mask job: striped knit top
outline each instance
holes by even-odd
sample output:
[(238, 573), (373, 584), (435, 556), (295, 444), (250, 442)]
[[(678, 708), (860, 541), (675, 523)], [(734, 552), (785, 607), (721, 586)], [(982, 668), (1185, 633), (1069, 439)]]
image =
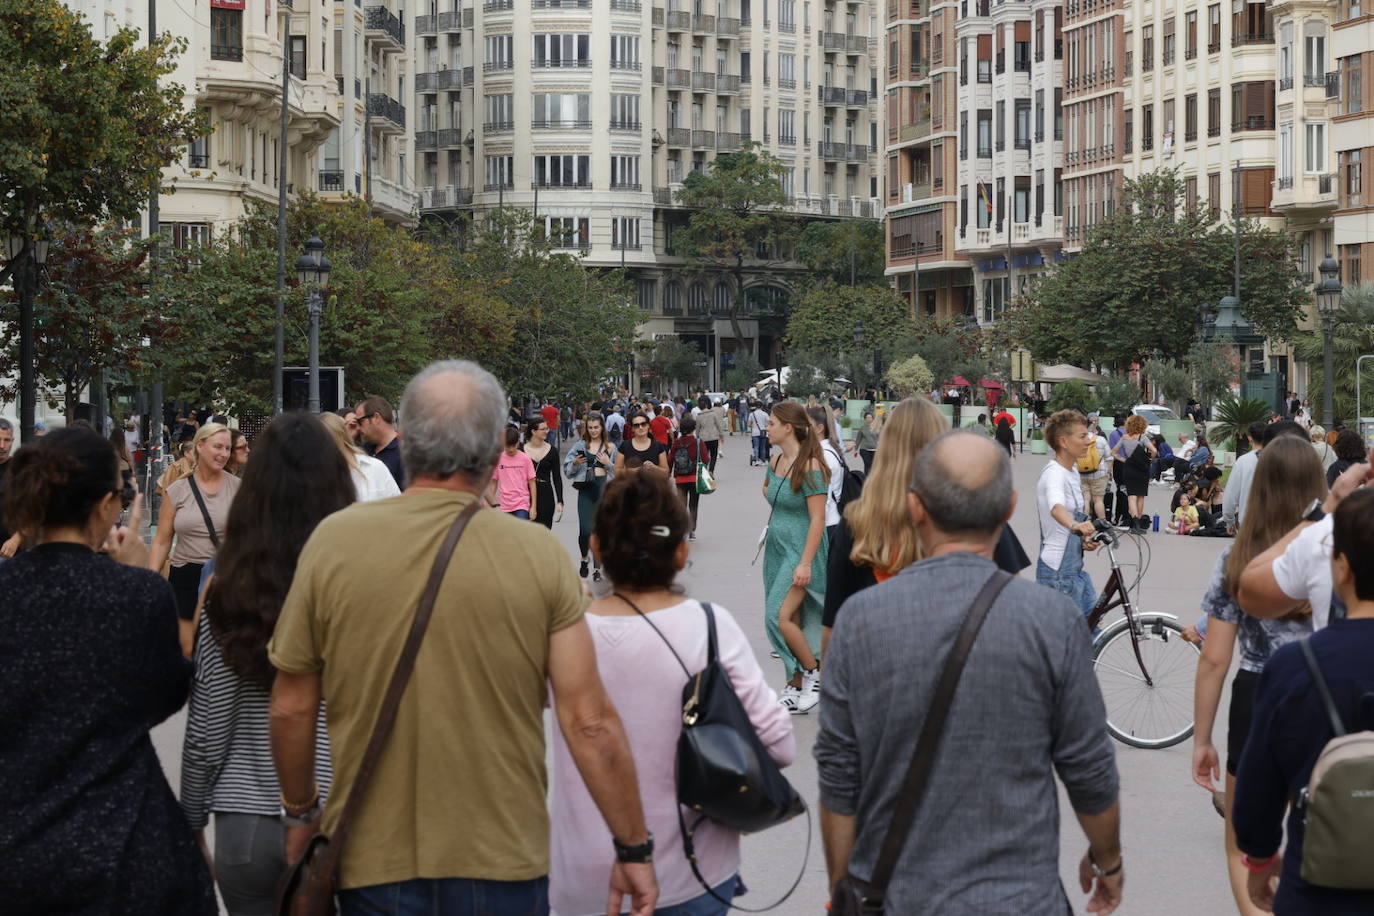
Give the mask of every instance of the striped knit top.
[[(200, 615), (193, 658), (194, 672), (182, 759), (180, 804), (192, 829), (205, 828), (211, 811), (279, 816), (281, 810), (280, 788), (271, 757), (269, 733), (270, 691), (235, 674), (225, 663), (204, 612)], [(333, 777), (323, 703), (317, 721), (315, 771), (322, 801), (327, 795)]]

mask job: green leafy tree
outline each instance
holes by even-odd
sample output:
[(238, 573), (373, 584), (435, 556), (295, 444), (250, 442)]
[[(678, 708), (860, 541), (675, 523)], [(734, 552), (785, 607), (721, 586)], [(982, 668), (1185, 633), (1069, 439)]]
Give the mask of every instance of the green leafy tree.
[[(135, 231), (106, 227), (62, 233), (49, 250), (45, 280), (35, 301), (35, 371), (48, 387), (62, 389), (65, 417), (74, 419), (81, 392), (95, 375), (103, 369), (139, 371), (144, 353), (140, 340), (149, 332), (142, 283), (146, 276), (146, 261), (151, 242), (139, 240)], [(0, 352), (0, 377), (17, 375), (18, 324), (13, 322), (3, 325), (4, 347)], [(10, 397), (16, 395), (14, 383), (0, 390)]]
[(886, 385), (901, 398), (921, 395), (930, 391), (934, 384), (935, 378), (925, 360), (919, 355), (911, 355), (899, 361), (889, 368), (885, 375)]
[(491, 290), (510, 309), (514, 324), (511, 345), (491, 366), (513, 397), (592, 397), (609, 380), (629, 368), (640, 314), (622, 273), (588, 270), (578, 258), (554, 251), (528, 210), (506, 209), (489, 214), (461, 259), (471, 270), (471, 277)]
[[(1359, 356), (1374, 353), (1374, 283), (1367, 282), (1358, 286), (1345, 288), (1341, 298), (1341, 307), (1333, 331), (1332, 341), (1334, 385), (1333, 390), (1333, 419), (1353, 427), (1357, 421), (1356, 398), (1356, 364)], [(1300, 336), (1295, 343), (1296, 354), (1309, 366), (1308, 397), (1317, 417), (1321, 417), (1324, 401), (1323, 337), (1321, 331)], [(1361, 390), (1364, 400), (1363, 411), (1366, 416), (1374, 414), (1374, 360), (1366, 360), (1362, 367)]]
[(832, 355), (816, 351), (795, 350), (789, 354), (787, 380), (785, 384), (785, 393), (788, 397), (801, 398), (831, 393), (841, 385), (834, 380), (842, 377), (846, 368), (840, 360)]
[[(187, 42), (166, 35), (141, 48), (134, 30), (121, 29), (104, 44), (93, 37), (89, 24), (58, 0), (0, 0), (0, 226), (33, 227), (42, 220), (81, 228), (112, 220), (134, 221), (148, 197), (162, 185), (161, 168), (178, 158), (187, 139), (208, 132), (208, 116), (196, 109), (184, 110), (184, 88), (164, 81)], [(0, 272), (0, 284), (8, 278), (11, 266)]]
[(856, 287), (838, 285), (830, 280), (808, 290), (794, 307), (787, 323), (787, 340), (790, 348), (831, 353), (854, 352), (858, 347), (854, 339), (854, 326), (861, 321), (865, 332), (865, 347), (892, 345), (912, 332), (907, 302), (891, 288), (870, 286)]
[[(287, 251), (299, 252), (308, 236), (318, 232), (333, 267), (321, 320), (321, 362), (343, 366), (349, 401), (374, 393), (397, 399), (407, 380), (430, 359), (462, 356), (489, 364), (505, 355), (515, 331), (511, 310), (450, 246), (421, 241), (369, 214), (362, 200), (331, 204), (306, 194), (288, 209)], [(159, 265), (155, 305), (158, 329), (153, 350), (170, 397), (221, 405), (234, 413), (271, 412), (275, 300), (275, 215), (270, 208), (250, 201), (248, 214), (235, 229), (207, 245), (169, 254)], [(305, 294), (290, 276), (286, 304), (286, 364), (306, 364), (308, 320)]]
[(975, 325), (960, 323), (948, 318), (937, 318), (922, 316), (913, 322), (911, 335), (897, 342), (889, 351), (885, 349), (885, 361), (896, 361), (914, 354), (920, 354), (934, 375), (934, 384), (941, 384), (960, 376), (975, 384), (984, 377), (997, 378), (1005, 375), (1004, 360), (994, 360), (985, 354), (985, 333)]
[(1226, 349), (1208, 343), (1199, 336), (1194, 342), (1185, 359), (1185, 364), (1193, 380), (1193, 394), (1201, 403), (1209, 408), (1217, 400), (1230, 395), (1230, 386), (1238, 371), (1237, 365)]
[(1184, 402), (1193, 394), (1194, 383), (1192, 375), (1185, 366), (1174, 360), (1149, 359), (1142, 366), (1142, 371), (1154, 386), (1161, 403), (1165, 403), (1181, 415)]
[[(1176, 171), (1160, 170), (1126, 181), (1120, 206), (1092, 228), (1081, 252), (1060, 264), (1013, 305), (1007, 319), (1013, 338), (1043, 361), (1126, 366), (1154, 355), (1169, 359), (1184, 358), (1192, 342), (1201, 306), (1230, 293), (1231, 272), (1219, 267), (1231, 264), (1233, 226), (1209, 226), (1205, 210), (1184, 210), (1185, 186)], [(1305, 298), (1293, 257), (1293, 238), (1284, 232), (1268, 230), (1253, 221), (1241, 221), (1242, 298), (1244, 315), (1262, 332), (1279, 338), (1291, 334)]]
[(641, 342), (638, 346), (640, 367), (651, 376), (656, 387), (662, 383), (665, 394), (669, 385), (676, 382), (685, 382), (693, 388), (701, 381), (703, 370), (700, 364), (705, 358), (698, 344), (674, 337), (666, 337), (658, 340)]
[(1052, 413), (1064, 409), (1077, 409), (1085, 415), (1098, 410), (1099, 402), (1097, 397), (1084, 381), (1076, 379), (1071, 379), (1055, 384), (1051, 396), (1047, 402), (1046, 409)]
[[(689, 265), (699, 270), (728, 274), (733, 281), (735, 294), (727, 314), (738, 347), (746, 340), (739, 318), (746, 301), (746, 285), (754, 278), (768, 275), (787, 263), (797, 235), (796, 222), (783, 208), (787, 201), (782, 185), (786, 167), (757, 143), (747, 143), (740, 152), (719, 154), (703, 172), (693, 171), (685, 178), (677, 201), (691, 210), (687, 223), (671, 232), (672, 249), (687, 258)], [(757, 340), (750, 343), (750, 354), (757, 356)]]
[(885, 230), (881, 220), (850, 219), (838, 221), (812, 221), (801, 231), (796, 248), (797, 259), (806, 267), (808, 274), (819, 280), (852, 286), (859, 285), (885, 285)]
[(733, 356), (733, 366), (724, 373), (723, 383), (728, 391), (744, 391), (757, 383), (762, 367), (758, 360), (748, 353), (738, 353)]
[(1104, 381), (1096, 384), (1096, 394), (1100, 411), (1105, 414), (1129, 413), (1136, 403), (1141, 403), (1142, 393), (1138, 384), (1126, 374), (1108, 375)]

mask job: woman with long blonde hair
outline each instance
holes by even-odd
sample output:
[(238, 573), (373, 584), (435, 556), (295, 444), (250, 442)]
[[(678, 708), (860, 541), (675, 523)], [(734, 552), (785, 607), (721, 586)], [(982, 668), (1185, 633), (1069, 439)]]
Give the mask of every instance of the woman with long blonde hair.
[(938, 407), (925, 398), (906, 398), (885, 415), (885, 425), (860, 496), (846, 507), (828, 559), (826, 598), (822, 622), (822, 657), (841, 604), (854, 594), (893, 575), (922, 558), (920, 544), (910, 517), (906, 495), (917, 455), (932, 440), (950, 427)]
[(785, 667), (787, 682), (781, 693), (781, 704), (792, 713), (807, 713), (819, 703), (819, 653), (827, 558), (825, 531), (825, 505), (828, 498), (829, 475), (818, 437), (804, 407), (794, 402), (783, 402), (773, 406), (766, 432), (768, 443), (780, 450), (769, 462), (762, 491), (770, 505), (768, 525), (764, 537), (765, 626), (769, 640)]
[(1263, 449), (1252, 483), (1252, 504), (1260, 503), (1260, 509), (1244, 514), (1234, 542), (1218, 556), (1202, 606), (1208, 625), (1195, 679), (1193, 777), (1199, 785), (1215, 794), (1213, 779), (1220, 775), (1219, 757), (1211, 739), (1225, 677), (1231, 668), (1235, 646), (1239, 642), (1240, 664), (1232, 683), (1226, 735), (1227, 754), (1223, 811), (1226, 818), (1225, 845), (1229, 880), (1240, 913), (1259, 913), (1250, 900), (1247, 888), (1248, 871), (1238, 848), (1230, 817), (1238, 764), (1249, 733), (1260, 675), (1271, 655), (1283, 644), (1303, 639), (1312, 632), (1311, 605), (1306, 605), (1279, 619), (1261, 619), (1246, 614), (1235, 600), (1241, 575), (1248, 564), (1298, 524), (1313, 501), (1326, 498), (1327, 488), (1320, 458), (1308, 442), (1298, 437), (1279, 437)]
[(348, 467), (355, 486), (358, 501), (363, 502), (391, 497), (400, 495), (400, 489), (387, 467), (379, 460), (366, 454), (351, 440), (346, 421), (337, 414), (326, 412), (319, 416)]

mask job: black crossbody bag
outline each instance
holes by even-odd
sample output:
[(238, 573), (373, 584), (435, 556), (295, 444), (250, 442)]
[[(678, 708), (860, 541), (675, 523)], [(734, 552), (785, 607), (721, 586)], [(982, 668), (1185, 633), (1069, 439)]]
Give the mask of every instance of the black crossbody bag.
[(1000, 593), (1013, 577), (1000, 569), (995, 571), (979, 592), (965, 618), (943, 667), (891, 820), (870, 880), (865, 881), (847, 872), (836, 885), (832, 895), (830, 911), (835, 916), (883, 916), (886, 912), (886, 891), (926, 791), (955, 691), (973, 645), (991, 607)]
[[(683, 689), (682, 728), (676, 752), (676, 778), (679, 821), (685, 855), (697, 881), (714, 899), (745, 912), (763, 912), (776, 908), (790, 898), (804, 876), (811, 843), (811, 826), (807, 805), (768, 754), (718, 657), (715, 617), (711, 604), (700, 602), (707, 620), (708, 644), (706, 665), (692, 676), (669, 640), (628, 597), (615, 593), (651, 626), (675, 657), (688, 680)], [(754, 833), (783, 823), (803, 813), (808, 813), (807, 846), (802, 868), (788, 892), (771, 906), (755, 909), (740, 908), (716, 895), (700, 872), (693, 842), (695, 830), (707, 819), (742, 833)], [(685, 807), (701, 815), (689, 829), (681, 811)]]
[(204, 520), (210, 540), (217, 551), (221, 547), (218, 535), (202, 493), (195, 479), (194, 473), (188, 478), (190, 487)]

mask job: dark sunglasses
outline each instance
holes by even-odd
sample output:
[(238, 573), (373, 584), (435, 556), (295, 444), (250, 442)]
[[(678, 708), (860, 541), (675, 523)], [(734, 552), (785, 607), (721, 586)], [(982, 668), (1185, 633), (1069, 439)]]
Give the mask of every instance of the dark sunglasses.
[(631, 424), (632, 428), (640, 428), (647, 427), (650, 425), (645, 422), (635, 422)]

